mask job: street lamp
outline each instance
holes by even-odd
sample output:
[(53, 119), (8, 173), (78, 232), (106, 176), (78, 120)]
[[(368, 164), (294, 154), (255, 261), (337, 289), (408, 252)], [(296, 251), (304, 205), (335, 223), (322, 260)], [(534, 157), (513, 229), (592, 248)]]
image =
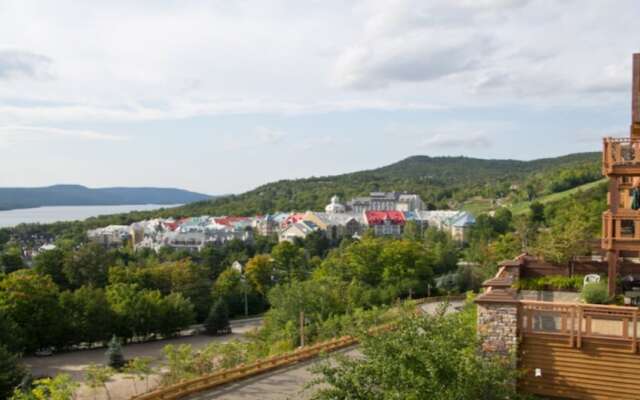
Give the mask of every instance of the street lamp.
[(248, 316), (248, 283), (246, 277), (244, 273), (244, 268), (242, 264), (238, 261), (236, 261), (232, 264), (232, 268), (238, 271), (241, 275), (241, 284), (243, 289), (244, 299), (244, 311), (245, 317)]

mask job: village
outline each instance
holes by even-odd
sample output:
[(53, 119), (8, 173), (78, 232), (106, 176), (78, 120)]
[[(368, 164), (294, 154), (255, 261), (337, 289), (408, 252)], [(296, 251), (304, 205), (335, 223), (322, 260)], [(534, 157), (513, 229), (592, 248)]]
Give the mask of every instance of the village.
[(250, 242), (254, 240), (255, 235), (270, 236), (277, 236), (279, 241), (293, 242), (297, 239), (303, 239), (313, 232), (320, 232), (333, 243), (345, 238), (359, 239), (366, 231), (370, 231), (376, 236), (400, 237), (406, 224), (413, 223), (422, 231), (431, 226), (446, 232), (454, 239), (461, 244), (467, 241), (470, 228), (475, 222), (474, 216), (468, 212), (456, 210), (424, 210), (425, 206), (419, 195), (393, 192), (373, 192), (368, 196), (355, 198), (343, 204), (338, 196), (333, 196), (324, 211), (284, 212), (247, 217), (233, 216), (200, 216), (185, 218), (151, 219), (137, 222), (130, 225), (112, 225), (87, 231), (88, 239), (109, 248), (119, 247), (129, 243), (135, 249), (151, 249), (156, 251), (163, 247), (197, 252), (207, 245), (219, 245), (232, 240)]

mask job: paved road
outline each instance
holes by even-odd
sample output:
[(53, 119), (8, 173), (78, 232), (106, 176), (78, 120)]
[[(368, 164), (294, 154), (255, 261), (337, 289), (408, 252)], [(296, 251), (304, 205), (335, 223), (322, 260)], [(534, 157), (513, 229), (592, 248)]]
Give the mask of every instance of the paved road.
[[(242, 339), (245, 333), (259, 327), (262, 322), (262, 318), (253, 318), (244, 320), (232, 321), (231, 326), (234, 334), (217, 337), (202, 335), (185, 336), (171, 339), (140, 343), (123, 346), (123, 353), (126, 359), (138, 357), (150, 357), (156, 360), (161, 360), (163, 356), (162, 349), (169, 344), (177, 345), (184, 344), (189, 344), (195, 349), (201, 348), (214, 341), (229, 341), (235, 339)], [(47, 357), (38, 357), (32, 356), (24, 358), (24, 363), (31, 369), (33, 376), (53, 376), (60, 373), (66, 373), (78, 380), (82, 378), (84, 368), (90, 364), (104, 364), (106, 348), (98, 348), (100, 349), (84, 350), (57, 354)]]
[[(306, 389), (305, 386), (314, 378), (314, 374), (309, 370), (311, 365), (319, 361), (315, 359), (272, 372), (228, 385), (216, 390), (191, 397), (190, 400), (242, 400), (255, 399), (274, 400), (297, 399), (309, 399), (314, 389)], [(444, 305), (441, 303), (429, 303), (421, 305), (422, 310), (428, 314), (434, 314)], [(463, 305), (465, 301), (453, 301), (448, 305), (446, 313), (454, 312)], [(355, 347), (343, 352), (349, 356), (356, 356), (360, 353)]]

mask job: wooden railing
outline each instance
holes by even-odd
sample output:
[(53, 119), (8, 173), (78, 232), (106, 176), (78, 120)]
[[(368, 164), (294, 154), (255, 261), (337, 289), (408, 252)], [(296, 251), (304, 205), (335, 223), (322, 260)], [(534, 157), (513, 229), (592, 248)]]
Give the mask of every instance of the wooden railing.
[(605, 339), (629, 343), (629, 352), (637, 354), (639, 308), (633, 307), (578, 304), (570, 303), (557, 303), (537, 301), (520, 301), (519, 323), (521, 335), (546, 335), (566, 337), (568, 345), (572, 347), (581, 348), (585, 339)]
[(615, 167), (619, 166), (640, 165), (640, 140), (628, 138), (613, 138), (609, 137), (604, 139), (603, 160), (603, 173), (607, 175), (615, 173)]
[(358, 342), (354, 337), (348, 336), (335, 339), (296, 350), (292, 352), (260, 360), (246, 365), (242, 365), (232, 368), (219, 371), (209, 375), (161, 388), (151, 392), (134, 397), (133, 399), (140, 400), (157, 400), (161, 399), (166, 400), (183, 398), (192, 394), (212, 389), (219, 386), (256, 375), (258, 375), (278, 368), (296, 363), (316, 357), (320, 354), (333, 351), (354, 345)]
[(640, 213), (630, 210), (620, 209), (614, 213), (609, 211), (603, 212), (602, 235), (602, 247), (606, 250), (636, 250), (640, 244)]
[[(226, 384), (244, 379), (314, 358), (322, 354), (331, 352), (352, 346), (358, 343), (358, 339), (354, 336), (345, 336), (304, 347), (288, 353), (258, 360), (252, 363), (218, 371), (208, 375), (157, 389), (153, 391), (133, 397), (132, 400), (169, 400), (180, 399), (193, 394), (210, 390)], [(417, 299), (412, 300), (417, 307), (423, 304), (447, 301), (455, 301), (464, 300), (467, 296), (446, 296)], [(395, 329), (396, 323), (389, 323), (369, 329), (369, 334), (375, 334)]]

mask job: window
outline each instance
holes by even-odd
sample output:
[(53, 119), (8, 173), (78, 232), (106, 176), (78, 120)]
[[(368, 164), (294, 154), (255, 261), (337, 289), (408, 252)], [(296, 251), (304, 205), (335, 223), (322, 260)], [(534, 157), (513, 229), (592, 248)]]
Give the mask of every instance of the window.
[(621, 223), (621, 237), (624, 238), (634, 238), (635, 236), (635, 224), (633, 220), (622, 220)]

